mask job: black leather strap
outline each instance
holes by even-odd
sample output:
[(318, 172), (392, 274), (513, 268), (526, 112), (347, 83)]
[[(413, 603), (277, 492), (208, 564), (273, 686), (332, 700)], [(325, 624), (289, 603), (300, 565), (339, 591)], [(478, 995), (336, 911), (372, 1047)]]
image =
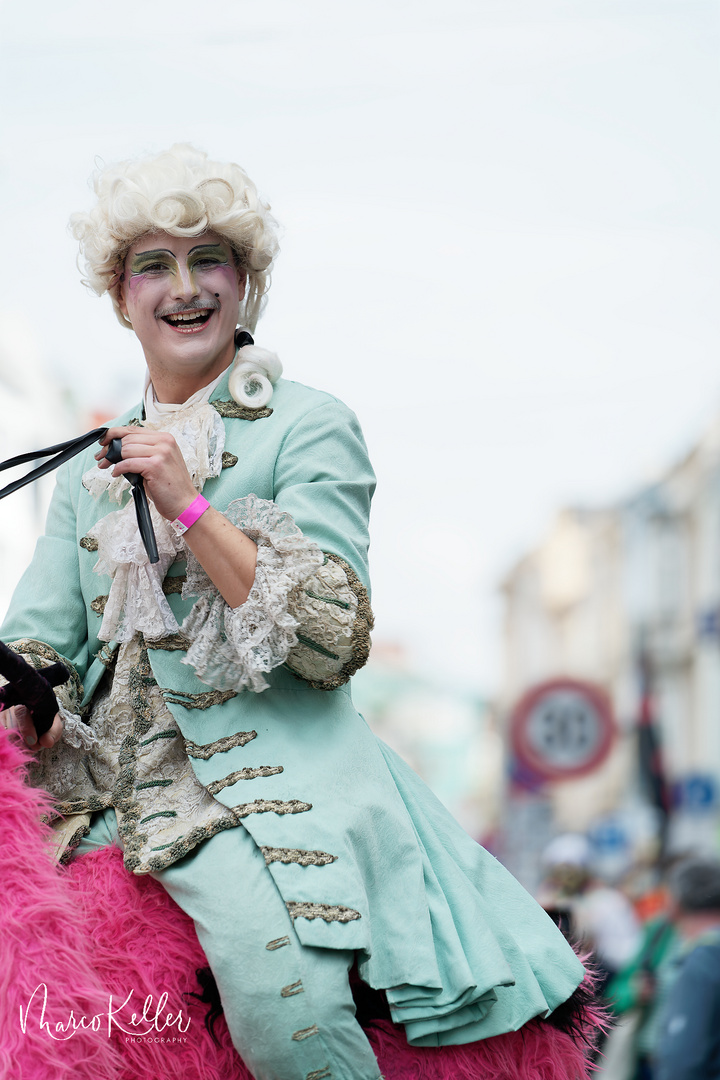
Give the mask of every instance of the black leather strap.
[[(0, 472), (46, 456), (49, 460), (0, 490), (0, 500), (53, 470), (83, 450), (102, 439), (108, 429), (104, 427), (92, 430), (77, 438), (40, 450), (19, 455), (0, 463)], [(128, 474), (127, 478), (131, 484), (140, 533), (151, 564), (159, 561), (157, 546), (144, 487), (140, 475)], [(121, 460), (121, 439), (112, 442), (107, 454), (108, 459), (114, 463)]]
[(108, 429), (103, 427), (92, 430), (79, 437), (44, 449), (15, 456), (0, 463), (0, 472), (42, 458), (51, 458), (24, 476), (0, 489), (0, 500), (53, 470), (77, 454), (102, 438), (106, 433)]

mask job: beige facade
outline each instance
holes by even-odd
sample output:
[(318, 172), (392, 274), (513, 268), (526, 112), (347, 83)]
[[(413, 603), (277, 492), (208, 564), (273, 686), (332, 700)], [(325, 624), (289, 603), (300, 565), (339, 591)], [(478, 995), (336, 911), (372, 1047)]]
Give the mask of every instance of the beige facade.
[[(614, 706), (619, 733), (609, 757), (595, 772), (581, 780), (550, 783), (542, 793), (551, 805), (551, 831), (585, 830), (608, 814), (642, 817), (643, 797), (638, 780), (635, 727), (640, 705), (639, 657), (643, 649), (652, 664), (656, 717), (662, 736), (665, 768), (672, 783), (699, 783), (700, 802), (720, 788), (720, 421), (712, 426), (682, 460), (626, 501), (600, 509), (563, 509), (539, 545), (513, 567), (502, 585), (505, 603), (504, 666), (499, 712), (508, 724), (514, 706), (526, 691), (541, 681), (560, 676), (589, 680), (608, 690)], [(682, 805), (673, 816), (670, 841), (674, 847), (716, 847), (718, 832), (717, 808), (700, 805), (690, 809)]]

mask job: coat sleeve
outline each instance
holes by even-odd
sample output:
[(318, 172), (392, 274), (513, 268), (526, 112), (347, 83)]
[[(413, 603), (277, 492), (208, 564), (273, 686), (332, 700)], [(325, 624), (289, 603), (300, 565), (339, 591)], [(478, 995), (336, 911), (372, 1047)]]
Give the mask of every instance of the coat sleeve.
[[(0, 632), (3, 641), (16, 647), (25, 654), (32, 653), (50, 658), (49, 650), (71, 666), (80, 681), (84, 678), (89, 662), (89, 652), (86, 608), (80, 585), (79, 552), (76, 519), (76, 493), (71, 492), (71, 472), (66, 464), (59, 472), (48, 514), (45, 534), (39, 538), (32, 561), (17, 586)], [(28, 642), (45, 645), (45, 651), (26, 646)]]
[(336, 555), (351, 567), (365, 588), (369, 591), (368, 555), (370, 502), (375, 486), (375, 479), (359, 424), (354, 414), (340, 402), (332, 401), (316, 407), (287, 433), (276, 462), (274, 481), (275, 500), (279, 508), (289, 513), (305, 536), (316, 542), (322, 551)]
[(288, 435), (278, 459), (274, 477), (277, 504), (290, 513), (303, 533), (314, 540), (326, 556), (323, 564), (293, 595), (289, 609), (298, 620), (297, 643), (288, 654), (287, 667), (317, 689), (332, 689), (346, 682), (368, 659), (373, 618), (369, 603), (368, 534), (369, 514), (375, 479), (357, 417), (342, 404), (336, 401), (316, 408)]
[(219, 689), (265, 689), (268, 685), (262, 674), (282, 664), (317, 689), (333, 689), (347, 681), (368, 657), (372, 619), (368, 595), (368, 516), (375, 479), (355, 414), (340, 403), (331, 399), (309, 411), (287, 431), (275, 459), (272, 502), (251, 495), (230, 504), (226, 515), (259, 545), (255, 582), (246, 603), (231, 611), (191, 556), (188, 562), (187, 591), (200, 598), (182, 627), (191, 642), (186, 658), (200, 679)]

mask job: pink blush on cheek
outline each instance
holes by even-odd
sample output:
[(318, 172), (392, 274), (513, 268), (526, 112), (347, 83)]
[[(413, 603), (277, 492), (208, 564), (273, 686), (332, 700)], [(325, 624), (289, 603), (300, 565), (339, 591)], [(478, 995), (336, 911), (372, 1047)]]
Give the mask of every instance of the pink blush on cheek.
[(147, 277), (143, 274), (130, 275), (128, 282), (128, 288), (131, 293), (136, 293), (143, 285), (147, 284)]
[(220, 264), (208, 272), (214, 275), (221, 274), (224, 276), (230, 286), (235, 287), (238, 279), (237, 276), (237, 271), (230, 264)]

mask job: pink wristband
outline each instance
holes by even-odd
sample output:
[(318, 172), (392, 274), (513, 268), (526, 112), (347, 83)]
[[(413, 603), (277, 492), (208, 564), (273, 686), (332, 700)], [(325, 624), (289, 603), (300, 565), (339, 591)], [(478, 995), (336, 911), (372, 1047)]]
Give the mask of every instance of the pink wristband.
[(194, 500), (172, 523), (178, 532), (183, 533), (193, 525), (205, 512), (210, 507), (209, 503), (202, 495), (198, 494)]

